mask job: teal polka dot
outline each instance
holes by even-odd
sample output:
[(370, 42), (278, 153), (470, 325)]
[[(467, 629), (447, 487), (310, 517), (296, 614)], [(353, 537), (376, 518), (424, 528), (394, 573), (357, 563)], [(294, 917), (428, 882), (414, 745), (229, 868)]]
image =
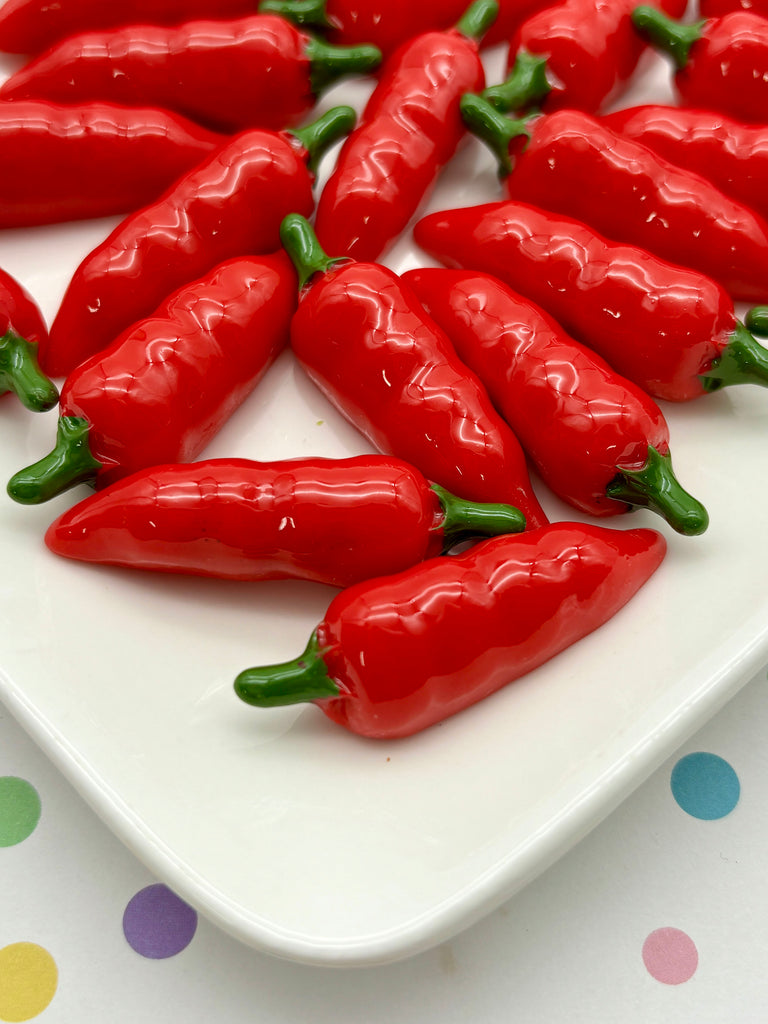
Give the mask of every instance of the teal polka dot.
[(36, 789), (26, 780), (12, 776), (0, 777), (0, 847), (7, 847), (15, 845), (26, 839), (35, 829), (39, 821), (41, 810), (40, 799)]
[(681, 808), (693, 817), (703, 820), (713, 820), (721, 818), (730, 813), (738, 803), (740, 792), (740, 782), (737, 774), (727, 761), (715, 754), (704, 752), (695, 752), (682, 757), (675, 765), (671, 774), (671, 787), (674, 798)]

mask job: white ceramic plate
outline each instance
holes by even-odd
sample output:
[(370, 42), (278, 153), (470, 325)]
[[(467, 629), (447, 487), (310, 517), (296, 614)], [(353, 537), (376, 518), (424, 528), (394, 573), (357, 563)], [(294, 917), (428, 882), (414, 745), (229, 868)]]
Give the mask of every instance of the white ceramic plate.
[[(232, 681), (241, 668), (297, 655), (334, 592), (320, 586), (299, 583), (233, 584), (90, 567), (59, 559), (45, 550), (41, 535), (54, 517), (88, 491), (83, 487), (41, 507), (26, 508), (0, 496), (0, 697), (115, 833), (167, 884), (229, 933), (260, 950), (303, 962), (339, 965), (375, 964), (415, 953), (450, 936), (507, 899), (590, 830), (768, 660), (768, 547), (766, 543), (768, 394), (757, 388), (732, 389), (668, 413), (677, 475), (709, 508), (712, 526), (702, 538), (681, 539), (649, 512), (622, 518), (615, 526), (655, 525), (669, 537), (669, 556), (652, 580), (613, 621), (540, 669), (481, 704), (411, 740), (368, 742), (335, 727), (313, 706), (261, 711), (245, 707), (233, 694)], [(341, 456), (369, 449), (285, 356), (205, 454), (266, 459), (314, 454)], [(0, 265), (22, 280), (51, 319), (73, 269), (116, 220), (0, 234)], [(33, 416), (8, 397), (0, 403), (2, 479), (49, 450), (57, 414)], [(493, 162), (480, 143), (468, 142), (430, 200), (429, 210), (499, 198)], [(666, 64), (652, 61), (627, 101), (668, 97)], [(407, 238), (386, 259), (395, 270), (425, 262)], [(368, 90), (346, 84), (327, 96), (322, 107), (350, 99), (359, 108)], [(552, 519), (577, 518), (539, 488)], [(488, 55), (489, 80), (499, 78), (504, 56), (498, 49)]]

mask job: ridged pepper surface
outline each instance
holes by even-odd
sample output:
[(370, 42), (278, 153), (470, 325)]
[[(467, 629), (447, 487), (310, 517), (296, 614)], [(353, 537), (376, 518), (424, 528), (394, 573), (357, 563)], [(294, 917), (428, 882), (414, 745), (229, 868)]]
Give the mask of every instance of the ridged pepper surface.
[(213, 130), (231, 133), (255, 126), (278, 130), (298, 124), (312, 109), (320, 93), (341, 75), (370, 71), (379, 65), (382, 56), (375, 47), (337, 48), (309, 36), (284, 19), (269, 15), (255, 15), (241, 19), (188, 21), (178, 26), (134, 25), (102, 32), (86, 32), (65, 38), (9, 76), (0, 89), (0, 99), (44, 99), (71, 104), (97, 99), (125, 105), (155, 105), (174, 111)]
[(291, 326), (291, 347), (300, 365), (329, 400), (379, 451), (407, 460), (431, 480), (470, 500), (510, 503), (520, 508), (531, 528), (547, 521), (531, 487), (525, 457), (516, 438), (495, 410), (481, 381), (460, 362), (443, 331), (426, 314), (413, 293), (390, 269), (378, 264), (331, 258), (321, 249), (307, 220), (292, 214), (283, 223), (283, 241), (298, 270), (301, 287), (299, 305)]
[(106, 349), (77, 366), (62, 386), (56, 446), (48, 456), (15, 474), (7, 486), (10, 497), (23, 504), (38, 504), (83, 481), (101, 488), (145, 467), (161, 463), (193, 461), (237, 408), (242, 404), (288, 341), (289, 325), (296, 303), (295, 273), (284, 253), (271, 256), (236, 259), (220, 265), (209, 274), (172, 294), (152, 316), (129, 328)]
[(78, 560), (155, 571), (179, 573), (244, 581), (302, 579), (342, 587), (370, 578), (394, 573), (449, 549), (464, 538), (516, 532), (525, 528), (524, 516), (513, 506), (469, 503), (430, 483), (408, 463), (384, 455), (364, 455), (342, 459), (305, 458), (267, 463), (233, 458), (157, 466), (140, 471), (84, 499), (57, 519), (46, 532), (46, 545), (59, 555)]
[(412, 735), (467, 708), (536, 668), (605, 623), (627, 603), (660, 565), (667, 549), (663, 537), (652, 529), (614, 530), (595, 525), (564, 522), (521, 534), (482, 541), (463, 554), (429, 560), (405, 572), (348, 587), (333, 599), (303, 654), (293, 662), (244, 670), (235, 681), (235, 693), (248, 704), (265, 707), (313, 701), (329, 719), (356, 734), (386, 740)]

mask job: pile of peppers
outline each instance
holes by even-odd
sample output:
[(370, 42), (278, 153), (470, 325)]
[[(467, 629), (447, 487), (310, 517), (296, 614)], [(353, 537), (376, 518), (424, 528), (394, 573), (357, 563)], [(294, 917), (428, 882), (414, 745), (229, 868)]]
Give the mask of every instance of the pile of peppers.
[[(0, 230), (114, 215), (123, 218), (79, 264), (49, 328), (30, 292), (0, 267), (0, 386), (31, 413), (58, 410), (52, 449), (7, 481), (8, 495), (19, 504), (39, 504), (70, 490), (74, 499), (40, 538), (56, 556), (123, 572), (170, 573), (241, 581), (304, 579), (337, 591), (298, 658), (243, 670), (233, 682), (237, 698), (261, 708), (309, 702), (347, 730), (376, 739), (410, 736), (481, 700), (560, 653), (619, 613), (666, 559), (666, 529), (691, 538), (706, 531), (709, 513), (676, 475), (663, 404), (700, 400), (727, 385), (768, 382), (768, 285), (768, 3), (700, 0), (699, 20), (684, 21), (682, 0), (452, 0), (414, 5), (394, 0), (147, 0), (7, 0), (0, 8), (0, 51), (20, 55), (21, 63), (0, 88)], [(245, 414), (271, 364), (285, 352), (376, 452), (342, 459), (311, 456), (274, 462), (206, 457), (206, 447), (238, 408)], [(432, 187), (474, 135), (496, 155), (499, 171), (498, 200), (425, 213)], [(624, 109), (621, 100), (651, 47), (664, 53), (677, 103)], [(333, 81), (350, 75), (367, 79), (371, 92), (360, 116), (347, 106), (316, 106)], [(398, 275), (386, 262), (397, 241), (412, 236), (424, 263)], [(488, 82), (483, 55), (487, 46), (505, 46), (506, 79)], [(578, 512), (574, 518), (551, 523), (540, 500), (548, 491)], [(624, 526), (636, 508), (658, 514), (659, 528)], [(320, 159), (333, 161), (321, 187), (316, 176)], [(740, 320), (736, 302), (755, 305)]]

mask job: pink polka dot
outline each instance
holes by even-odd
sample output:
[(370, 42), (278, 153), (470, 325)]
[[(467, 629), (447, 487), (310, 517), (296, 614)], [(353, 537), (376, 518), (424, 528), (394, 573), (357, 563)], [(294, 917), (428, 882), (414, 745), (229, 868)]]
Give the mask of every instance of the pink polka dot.
[(644, 963), (648, 971), (657, 981), (672, 985), (680, 984), (689, 980), (696, 971), (698, 964), (698, 953), (694, 942), (684, 931), (671, 927), (664, 927), (651, 932), (643, 944), (642, 955)]

